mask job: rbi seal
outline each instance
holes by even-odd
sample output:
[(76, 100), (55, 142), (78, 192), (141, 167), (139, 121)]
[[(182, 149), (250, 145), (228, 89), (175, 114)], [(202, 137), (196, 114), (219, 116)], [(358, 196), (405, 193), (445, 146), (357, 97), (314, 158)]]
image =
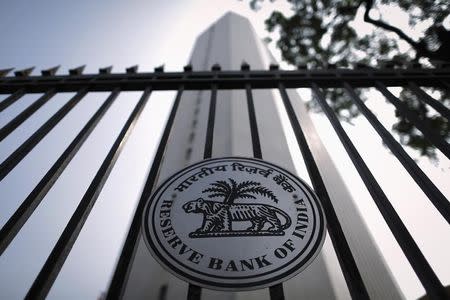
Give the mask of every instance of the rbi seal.
[(206, 160), (190, 166), (171, 176), (151, 196), (143, 212), (143, 228), (144, 238), (149, 249), (155, 259), (170, 272), (184, 280), (203, 287), (222, 290), (246, 290), (263, 288), (285, 281), (305, 269), (319, 253), (325, 237), (325, 220), (320, 204), (311, 189), (301, 180), (289, 172), (273, 164), (257, 159), (232, 157)]

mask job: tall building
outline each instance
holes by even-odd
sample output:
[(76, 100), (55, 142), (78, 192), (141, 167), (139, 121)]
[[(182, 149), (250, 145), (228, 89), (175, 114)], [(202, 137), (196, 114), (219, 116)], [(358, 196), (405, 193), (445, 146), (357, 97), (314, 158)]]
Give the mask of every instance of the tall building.
[[(329, 154), (321, 143), (302, 101), (295, 91), (288, 91), (297, 115), (311, 144), (312, 149), (360, 271), (372, 299), (402, 299), (401, 295), (389, 270), (386, 266), (343, 181), (333, 164)], [(268, 50), (257, 36), (248, 20), (233, 13), (227, 13), (198, 37), (192, 53), (190, 62), (195, 70), (209, 70), (216, 62), (225, 70), (238, 70), (245, 60), (253, 69), (267, 69), (270, 63), (276, 63)], [(202, 160), (204, 148), (209, 107), (210, 92), (187, 91), (183, 94), (168, 144), (159, 176), (159, 182), (163, 181), (167, 176), (192, 163)], [(245, 90), (222, 90), (218, 92), (212, 157), (233, 156), (253, 156)], [(284, 291), (287, 299), (343, 299), (350, 297), (329, 238), (328, 237), (320, 255), (305, 271), (284, 283)], [(162, 289), (167, 293), (167, 299), (184, 299), (189, 285), (165, 271), (151, 256), (141, 236), (124, 294), (124, 299), (157, 299)], [(263, 158), (294, 172), (295, 170), (282, 125), (276, 100), (277, 91), (267, 90), (253, 90), (254, 100)], [(269, 299), (269, 289), (236, 293), (215, 291), (203, 289), (202, 299)]]

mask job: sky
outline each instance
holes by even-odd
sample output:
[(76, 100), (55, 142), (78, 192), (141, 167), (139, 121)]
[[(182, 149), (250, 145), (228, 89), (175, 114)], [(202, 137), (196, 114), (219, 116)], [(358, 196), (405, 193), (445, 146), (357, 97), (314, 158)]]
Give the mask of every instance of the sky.
[[(187, 63), (196, 37), (212, 23), (230, 10), (249, 18), (261, 38), (266, 36), (264, 20), (274, 8), (287, 12), (290, 8), (282, 1), (267, 3), (257, 14), (249, 8), (247, 2), (230, 0), (157, 1), (20, 1), (0, 2), (0, 26), (3, 30), (0, 51), (0, 68), (36, 66), (34, 74), (52, 66), (61, 65), (60, 73), (67, 73), (67, 69), (86, 64), (85, 73), (95, 73), (101, 67), (113, 65), (113, 72), (123, 72), (126, 67), (138, 64), (140, 71), (148, 71), (164, 63), (167, 70), (180, 70)], [(56, 299), (58, 292), (79, 279), (79, 273), (86, 274), (90, 285), (86, 295), (91, 298), (105, 290), (138, 198), (173, 98), (174, 92), (156, 92), (151, 98), (116, 165), (61, 272), (49, 296)], [(5, 253), (0, 258), (0, 293), (11, 299), (20, 299), (29, 287), (101, 163), (119, 130), (141, 93), (122, 93), (105, 117)], [(382, 144), (365, 119), (357, 118), (352, 125), (343, 125), (409, 229), (442, 282), (450, 285), (450, 268), (447, 254), (450, 249), (450, 229), (396, 160)], [(19, 165), (0, 185), (0, 226), (2, 226), (47, 170), (106, 97), (108, 93), (94, 93), (85, 98)], [(319, 133), (328, 149), (333, 149), (332, 155), (356, 202), (394, 274), (402, 291), (408, 299), (415, 299), (424, 292), (381, 217), (329, 124), (322, 114), (312, 114)], [(11, 135), (0, 144), (0, 161), (5, 158), (74, 94), (60, 94), (45, 105)], [(408, 150), (426, 173), (448, 198), (450, 194), (449, 176), (450, 162), (438, 152), (438, 161), (433, 162), (419, 157), (416, 152)], [(393, 109), (373, 90), (367, 104), (389, 129), (395, 117)], [(4, 125), (40, 95), (28, 95), (0, 115), (0, 126)], [(300, 157), (289, 129), (287, 134), (294, 157)], [(117, 219), (115, 230), (108, 230), (105, 218)], [(301, 162), (297, 166), (300, 177), (309, 180)], [(369, 25), (358, 23), (360, 31), (371, 30)], [(269, 45), (276, 58), (281, 58), (278, 50)], [(307, 96), (307, 91), (300, 89), (300, 95)], [(394, 9), (391, 13), (399, 16)]]

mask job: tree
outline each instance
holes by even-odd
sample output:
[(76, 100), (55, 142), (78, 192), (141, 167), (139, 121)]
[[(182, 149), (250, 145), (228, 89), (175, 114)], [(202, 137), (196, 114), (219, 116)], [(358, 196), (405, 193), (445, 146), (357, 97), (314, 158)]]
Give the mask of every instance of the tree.
[(261, 183), (253, 181), (245, 181), (241, 183), (237, 184), (237, 182), (231, 178), (229, 178), (229, 182), (220, 180), (210, 184), (212, 186), (202, 191), (205, 193), (211, 193), (209, 197), (224, 197), (223, 204), (233, 204), (235, 200), (240, 199), (256, 199), (256, 195), (260, 195), (265, 196), (271, 199), (277, 204), (278, 200), (274, 194), (269, 190), (261, 185)]
[[(410, 62), (433, 63), (437, 61), (450, 62), (450, 33), (442, 25), (450, 10), (450, 2), (445, 0), (397, 0), (394, 4), (387, 0), (374, 1), (370, 0), (286, 0), (291, 4), (293, 15), (285, 16), (282, 12), (274, 11), (265, 23), (269, 33), (278, 33), (276, 44), (281, 51), (283, 60), (293, 65), (307, 64), (309, 68), (318, 68), (333, 65), (337, 67), (348, 67), (353, 64), (374, 65), (389, 61), (399, 65)], [(434, 129), (445, 139), (450, 140), (450, 127), (448, 121), (442, 116), (435, 114), (408, 89), (404, 88), (399, 97), (429, 126)], [(393, 125), (392, 130), (400, 136), (401, 143), (420, 151), (420, 154), (435, 158), (435, 149), (404, 117), (399, 117), (398, 122)], [(396, 26), (380, 17), (376, 19), (373, 14), (380, 14), (381, 9), (390, 5), (396, 5), (408, 14), (410, 26), (427, 26), (420, 38), (414, 39)], [(359, 115), (359, 111), (342, 89), (324, 90), (331, 106), (342, 120), (349, 121)], [(374, 26), (373, 33), (362, 35), (352, 26), (357, 14), (362, 15), (365, 22)], [(449, 92), (434, 88), (440, 101), (449, 102)], [(256, 10), (265, 0), (250, 0), (251, 7)], [(309, 108), (320, 112), (318, 104), (314, 101), (309, 101)], [(406, 42), (410, 50), (400, 51), (399, 41)], [(358, 89), (358, 94), (365, 100), (363, 91)], [(272, 38), (266, 38), (269, 43)]]

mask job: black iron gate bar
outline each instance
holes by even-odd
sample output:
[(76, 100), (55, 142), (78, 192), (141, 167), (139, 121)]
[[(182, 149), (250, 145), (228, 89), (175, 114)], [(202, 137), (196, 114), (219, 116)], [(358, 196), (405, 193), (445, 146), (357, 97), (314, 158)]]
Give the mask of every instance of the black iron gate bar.
[(118, 93), (115, 89), (99, 108), (82, 129), (57, 160), (47, 172), (32, 191), (22, 203), (9, 220), (8, 220), (0, 231), (0, 255), (1, 255), (32, 213), (42, 200), (62, 173), (66, 167), (84, 143), (101, 119), (117, 98)]
[(88, 92), (87, 88), (83, 88), (65, 104), (49, 119), (32, 135), (24, 142), (10, 155), (0, 164), (0, 180), (3, 180), (26, 155), (49, 133), (83, 98)]
[(442, 285), (431, 267), (428, 263), (410, 234), (376, 180), (358, 152), (329, 105), (328, 105), (324, 96), (317, 85), (313, 83), (312, 88), (317, 100), (331, 123), (339, 138), (357, 170), (378, 208), (405, 255), (427, 291), (432, 298), (438, 298), (445, 295), (440, 288)]
[(448, 120), (450, 121), (450, 110), (446, 107), (440, 102), (436, 100), (423, 91), (417, 84), (412, 81), (408, 83), (408, 88), (412, 90), (416, 95), (419, 95), (422, 100), (427, 104), (432, 107), (443, 116)]
[(0, 142), (13, 131), (18, 127), (30, 116), (34, 113), (41, 107), (49, 101), (57, 92), (53, 89), (48, 91), (33, 103), (2, 128), (0, 130)]
[(423, 133), (424, 137), (431, 143), (435, 145), (446, 157), (450, 159), (450, 145), (442, 138), (431, 129), (426, 123), (422, 121), (418, 115), (408, 109), (407, 105), (401, 101), (396, 97), (387, 89), (386, 85), (378, 81), (375, 82), (375, 87), (385, 96), (387, 100), (393, 104), (399, 113), (399, 114), (403, 116), (419, 130)]
[(8, 107), (14, 103), (18, 100), (25, 94), (25, 90), (23, 89), (21, 89), (17, 91), (16, 92), (5, 99), (0, 103), (0, 112), (1, 112)]
[[(141, 220), (141, 213), (136, 213), (133, 218), (131, 225), (120, 256), (108, 290), (107, 299), (121, 299), (123, 295), (125, 285), (130, 269), (129, 269), (134, 255), (135, 247), (137, 244), (140, 232)], [(158, 147), (150, 170), (145, 183), (141, 196), (137, 205), (136, 212), (142, 212), (147, 200), (151, 195), (153, 189), (156, 182), (170, 133), (181, 98), (185, 86), (180, 85), (173, 105)], [(200, 293), (196, 293), (197, 296), (200, 297)], [(199, 289), (193, 289), (197, 291)]]
[(301, 152), (314, 189), (318, 196), (324, 209), (327, 220), (327, 228), (345, 279), (351, 295), (353, 299), (369, 299), (369, 297), (351, 250), (339, 221), (325, 185), (306, 138), (284, 86), (280, 83), (279, 88), (280, 94), (296, 139)]
[[(450, 223), (450, 204), (446, 198), (358, 97), (353, 89), (363, 87), (375, 87), (445, 155), (450, 158), (449, 144), (429, 128), (400, 100), (387, 90), (387, 86), (408, 87), (424, 102), (448, 119), (450, 110), (420, 88), (424, 86), (450, 89), (450, 70), (449, 66), (433, 69), (412, 68), (406, 69), (336, 69), (281, 71), (274, 65), (267, 71), (250, 71), (249, 65), (243, 65), (241, 71), (221, 71), (217, 64), (211, 71), (192, 71), (191, 66), (186, 66), (184, 72), (164, 73), (160, 67), (152, 73), (137, 73), (137, 66), (130, 67), (125, 74), (110, 74), (111, 67), (100, 69), (98, 75), (81, 75), (84, 66), (72, 69), (67, 76), (56, 76), (57, 67), (42, 71), (43, 76), (29, 76), (33, 68), (14, 72), (17, 77), (3, 77), (12, 69), (0, 70), (0, 93), (11, 94), (0, 103), (0, 113), (27, 93), (44, 92), (42, 96), (0, 130), (0, 141), (10, 134), (58, 92), (78, 92), (0, 165), (0, 181), (4, 178), (71, 110), (89, 91), (111, 91), (109, 96), (40, 181), (0, 231), (0, 254), (4, 251), (62, 173), (121, 91), (144, 91), (77, 208), (28, 293), (26, 298), (44, 297), (50, 289), (93, 206), (127, 138), (150, 96), (151, 90), (178, 90), (177, 94), (145, 185), (122, 252), (107, 295), (108, 299), (121, 298), (140, 229), (140, 212), (155, 184), (173, 123), (184, 90), (211, 90), (211, 96), (204, 152), (204, 159), (211, 157), (217, 93), (217, 89), (245, 89), (246, 93), (254, 157), (262, 157), (252, 93), (252, 89), (265, 88), (278, 88), (285, 108), (316, 192), (321, 200), (329, 224), (328, 230), (351, 295), (355, 299), (369, 299), (368, 294), (352, 254), (305, 136), (286, 92), (286, 88), (309, 87), (316, 95), (318, 101), (335, 130), (383, 216), (428, 294), (432, 299), (446, 299), (446, 294), (442, 285), (373, 176), (360, 156), (321, 93), (320, 88), (343, 88), (352, 100), (444, 218)], [(284, 299), (283, 288), (281, 284), (270, 288), (271, 299)], [(188, 299), (201, 299), (201, 288), (190, 284), (188, 291)]]
[[(252, 88), (249, 83), (246, 87), (246, 95), (248, 112), (251, 138), (252, 142), (253, 158), (263, 159), (262, 151), (261, 146), (259, 134), (253, 96), (252, 92)], [(284, 292), (282, 282), (269, 288), (270, 297), (274, 300), (277, 299), (284, 299)]]

